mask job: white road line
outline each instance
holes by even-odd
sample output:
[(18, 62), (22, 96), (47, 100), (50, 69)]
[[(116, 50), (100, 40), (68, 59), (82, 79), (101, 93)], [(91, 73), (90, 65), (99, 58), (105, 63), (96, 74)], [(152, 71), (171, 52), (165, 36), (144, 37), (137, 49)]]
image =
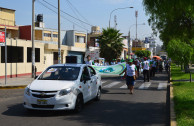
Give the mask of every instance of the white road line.
[(121, 82), (115, 82), (111, 83), (107, 85), (103, 86), (103, 88), (110, 88), (120, 83)]
[(159, 83), (157, 90), (158, 88), (158, 90), (167, 89), (167, 83)]
[[(127, 85), (126, 84), (120, 87), (121, 88), (127, 88)], [(135, 81), (134, 83), (136, 83)]]
[(148, 89), (151, 84), (150, 82), (146, 82), (142, 84), (138, 89)]
[(102, 81), (102, 84), (106, 83), (108, 81)]

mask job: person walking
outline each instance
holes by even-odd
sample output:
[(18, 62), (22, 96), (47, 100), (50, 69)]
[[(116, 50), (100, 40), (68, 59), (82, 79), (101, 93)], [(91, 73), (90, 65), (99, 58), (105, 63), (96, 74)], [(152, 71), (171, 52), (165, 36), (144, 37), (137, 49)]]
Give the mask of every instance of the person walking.
[(144, 79), (144, 83), (146, 80), (146, 76), (147, 78), (148, 83), (150, 79), (150, 75), (149, 71), (150, 67), (150, 63), (148, 62), (146, 57), (144, 57), (144, 61), (142, 65), (143, 73)]
[(136, 78), (135, 74), (136, 68), (136, 67), (133, 63), (133, 59), (129, 59), (129, 61), (127, 65), (126, 63), (126, 68), (124, 70), (120, 75), (125, 72), (126, 72), (126, 76), (127, 74), (126, 79), (126, 84), (128, 88), (129, 90), (130, 88), (130, 94), (133, 94), (134, 85)]
[(90, 55), (87, 56), (87, 61), (84, 63), (90, 65), (94, 65), (93, 61), (91, 59)]

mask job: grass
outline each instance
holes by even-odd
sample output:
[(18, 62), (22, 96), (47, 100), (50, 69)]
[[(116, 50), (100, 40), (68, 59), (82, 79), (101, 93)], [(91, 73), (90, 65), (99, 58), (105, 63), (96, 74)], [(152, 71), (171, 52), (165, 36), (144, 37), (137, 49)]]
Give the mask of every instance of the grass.
[[(174, 64), (172, 64), (171, 67), (171, 74), (172, 80), (189, 80), (190, 78), (190, 73), (186, 73), (182, 71), (181, 72), (181, 68), (179, 65), (179, 67)], [(192, 73), (192, 78), (194, 81), (194, 73)]]
[(176, 118), (178, 126), (194, 126), (194, 82), (190, 83), (191, 82), (176, 82), (174, 83), (173, 84), (174, 92), (174, 96), (175, 108)]

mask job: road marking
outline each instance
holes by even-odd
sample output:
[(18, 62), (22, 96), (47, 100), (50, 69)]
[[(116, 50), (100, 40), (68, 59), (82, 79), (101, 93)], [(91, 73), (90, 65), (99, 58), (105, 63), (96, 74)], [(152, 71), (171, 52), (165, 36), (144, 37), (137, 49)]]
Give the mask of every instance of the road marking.
[(151, 84), (150, 82), (146, 82), (142, 84), (138, 89), (148, 89)]
[(102, 84), (106, 83), (108, 81), (102, 81)]
[[(127, 85), (126, 84), (120, 87), (121, 88), (127, 88)], [(135, 82), (134, 82), (135, 84), (137, 83)]]
[(158, 90), (167, 89), (167, 83), (159, 83), (157, 90), (158, 88)]
[(121, 82), (114, 82), (105, 86), (102, 87), (104, 88), (110, 88), (120, 83)]

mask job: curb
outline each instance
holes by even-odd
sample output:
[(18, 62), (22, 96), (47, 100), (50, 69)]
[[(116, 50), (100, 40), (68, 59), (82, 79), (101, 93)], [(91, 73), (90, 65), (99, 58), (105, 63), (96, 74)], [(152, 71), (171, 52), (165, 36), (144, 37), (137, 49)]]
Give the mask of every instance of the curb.
[[(176, 115), (174, 109), (174, 102), (173, 97), (174, 99), (173, 90), (173, 84), (174, 83), (170, 82), (170, 126), (177, 126), (176, 119)], [(171, 81), (171, 78), (170, 79)]]
[(28, 85), (21, 85), (11, 86), (7, 85), (9, 86), (0, 86), (0, 90), (3, 89), (23, 89)]

